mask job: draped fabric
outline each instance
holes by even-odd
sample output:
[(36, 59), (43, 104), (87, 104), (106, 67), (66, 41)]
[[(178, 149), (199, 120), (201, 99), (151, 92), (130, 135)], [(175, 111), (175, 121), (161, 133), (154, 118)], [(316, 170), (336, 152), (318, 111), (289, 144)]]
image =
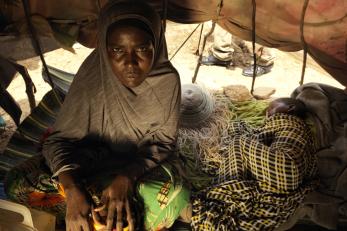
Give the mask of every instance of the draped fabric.
[[(337, 229), (338, 221), (347, 216), (347, 123), (347, 95), (340, 89), (328, 85), (315, 83), (308, 83), (299, 87), (292, 93), (292, 97), (304, 102), (311, 113), (311, 119), (316, 130), (315, 134), (318, 140), (319, 148), (316, 154), (318, 160), (317, 162), (320, 184), (316, 194), (309, 199), (305, 201), (305, 205), (302, 210), (307, 209), (312, 210), (300, 216), (307, 215), (311, 220), (320, 225), (329, 229)], [(296, 219), (300, 218), (299, 212)]]
[[(315, 146), (309, 129), (302, 120), (294, 116), (283, 114), (275, 114), (266, 121), (264, 126), (256, 130), (243, 122), (233, 122), (230, 126), (230, 134), (233, 138), (228, 150), (220, 153), (221, 164), (210, 171), (215, 173), (215, 182), (209, 187), (193, 195), (193, 213), (192, 224), (193, 230), (272, 230), (288, 220), (293, 214), (303, 200), (306, 194), (315, 188), (316, 167)], [(208, 156), (203, 162), (208, 167)]]
[[(308, 45), (308, 53), (328, 72), (343, 85), (347, 86), (347, 80), (346, 76), (347, 70), (347, 2), (344, 0), (310, 0), (305, 14), (304, 23), (304, 37), (305, 41)], [(257, 43), (269, 47), (273, 47), (285, 51), (297, 51), (302, 49), (300, 27), (301, 16), (303, 11), (304, 1), (268, 0), (256, 1), (256, 39)], [(169, 13), (168, 18), (175, 21), (183, 23), (194, 23), (211, 20), (216, 20), (218, 24), (226, 30), (242, 39), (250, 41), (252, 37), (252, 0), (226, 0), (222, 1), (222, 7), (219, 17), (217, 11), (220, 0), (203, 0), (199, 1), (187, 0), (171, 0), (169, 3)]]
[[(100, 155), (100, 159), (108, 153), (126, 162), (130, 160), (137, 170), (142, 172), (155, 166), (174, 154), (175, 147), (180, 98), (180, 84), (178, 74), (167, 59), (165, 41), (159, 16), (148, 6), (138, 1), (113, 1), (103, 8), (99, 21), (98, 46), (89, 56), (82, 65), (73, 81), (53, 128), (54, 132), (46, 141), (43, 148), (43, 153), (52, 171), (56, 175), (65, 170), (74, 169), (90, 164), (84, 154), (78, 150), (79, 145), (86, 143), (93, 148), (93, 141), (97, 141), (102, 150), (97, 150), (91, 155)], [(123, 19), (136, 19), (144, 23), (152, 31), (154, 39), (154, 59), (149, 76), (140, 86), (131, 89), (124, 87), (112, 72), (106, 51), (106, 33), (109, 26), (113, 23)]]
[[(347, 87), (346, 75), (347, 71), (347, 5), (345, 0), (309, 0), (304, 19), (304, 38), (308, 46), (308, 51), (311, 56), (336, 79)], [(167, 19), (182, 23), (198, 23), (216, 19), (218, 24), (231, 33), (245, 40), (251, 40), (252, 16), (252, 0), (224, 0), (222, 6), (220, 15), (217, 14), (217, 9), (221, 0), (167, 0), (167, 12), (165, 8), (165, 1), (159, 0), (145, 1), (155, 8), (163, 18), (166, 13)], [(287, 51), (296, 51), (302, 49), (300, 29), (301, 16), (303, 11), (304, 1), (270, 0), (255, 1), (257, 5), (256, 14), (256, 37), (257, 43)], [(95, 40), (97, 28), (95, 21), (101, 6), (105, 4), (106, 0), (62, 0), (58, 2), (53, 0), (40, 1), (36, 0), (29, 0), (32, 14), (41, 16), (50, 22), (67, 23), (78, 26), (80, 31), (77, 40), (87, 45), (92, 45), (91, 41)], [(1, 6), (0, 13), (3, 19), (4, 28), (24, 20), (23, 6), (19, 3), (8, 6)], [(11, 56), (14, 60), (16, 55), (9, 51), (4, 57)], [(5, 50), (7, 45), (3, 42)]]

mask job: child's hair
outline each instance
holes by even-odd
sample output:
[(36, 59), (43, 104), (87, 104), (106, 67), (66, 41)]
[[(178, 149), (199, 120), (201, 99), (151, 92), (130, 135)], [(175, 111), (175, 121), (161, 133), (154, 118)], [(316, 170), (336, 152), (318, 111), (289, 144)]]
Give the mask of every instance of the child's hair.
[(275, 101), (284, 103), (290, 107), (292, 109), (288, 111), (288, 114), (294, 115), (304, 119), (307, 115), (308, 110), (307, 109), (307, 108), (303, 102), (297, 99), (286, 97), (282, 97), (284, 98), (279, 98), (275, 100)]

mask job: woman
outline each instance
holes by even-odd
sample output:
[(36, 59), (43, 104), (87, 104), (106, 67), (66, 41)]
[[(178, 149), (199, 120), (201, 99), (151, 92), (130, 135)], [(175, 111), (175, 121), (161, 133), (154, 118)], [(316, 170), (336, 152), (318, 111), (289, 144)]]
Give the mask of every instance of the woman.
[[(167, 59), (167, 52), (160, 18), (151, 7), (140, 1), (113, 1), (106, 5), (101, 12), (99, 21), (98, 46), (83, 63), (73, 82), (53, 128), (54, 132), (48, 137), (43, 146), (43, 155), (53, 177), (58, 183), (57, 187), (63, 189), (66, 205), (66, 230), (90, 230), (89, 214), (92, 212), (95, 223), (105, 226), (109, 231), (116, 225), (118, 231), (123, 229), (125, 219), (130, 230), (134, 230), (135, 225), (143, 230), (139, 225), (140, 221), (134, 219), (132, 208), (132, 191), (137, 183), (139, 199), (143, 199), (145, 207), (145, 225), (147, 230), (156, 230), (171, 226), (189, 199), (189, 193), (183, 186), (177, 170), (175, 148), (180, 100), (180, 85), (178, 73)], [(27, 176), (20, 166), (10, 172), (7, 178), (7, 191), (10, 198), (30, 205), (30, 200), (22, 200), (23, 193), (16, 194), (18, 187), (26, 195), (37, 188), (31, 186), (27, 188), (24, 180), (18, 180), (18, 176)], [(36, 174), (36, 179), (42, 178), (40, 174)], [(164, 210), (173, 215), (169, 217)], [(50, 206), (57, 212), (56, 206)], [(52, 189), (51, 194), (57, 192)], [(93, 205), (98, 207), (93, 209)]]

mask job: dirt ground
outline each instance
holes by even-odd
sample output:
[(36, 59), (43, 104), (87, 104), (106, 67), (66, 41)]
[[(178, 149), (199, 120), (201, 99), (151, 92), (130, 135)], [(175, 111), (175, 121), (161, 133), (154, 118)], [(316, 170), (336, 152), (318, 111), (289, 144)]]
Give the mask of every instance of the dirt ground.
[[(255, 83), (255, 87), (271, 87), (277, 89), (273, 97), (289, 96), (294, 89), (299, 86), (302, 64), (302, 52), (296, 52), (286, 53), (278, 50), (274, 50), (276, 54), (275, 64), (271, 72), (257, 78)], [(228, 85), (243, 85), (250, 89), (251, 87), (252, 78), (246, 77), (241, 74), (242, 70), (238, 68), (230, 70), (223, 67), (213, 66), (201, 66), (198, 76), (197, 82), (204, 85), (208, 88), (215, 89), (219, 89)], [(198, 29), (179, 52), (172, 60), (173, 65), (176, 67), (181, 77), (182, 83), (190, 83), (196, 66), (198, 57), (194, 54), (197, 50), (200, 29)], [(62, 49), (57, 50), (45, 54), (46, 64), (71, 72), (76, 72), (83, 61), (92, 50), (77, 44), (74, 46), (75, 54)], [(177, 49), (193, 30), (197, 26), (196, 24), (186, 25), (168, 22), (166, 36), (170, 58)], [(19, 62), (27, 67), (33, 81), (37, 89), (36, 98), (37, 103), (51, 87), (43, 81), (41, 74), (42, 65), (38, 57)], [(317, 82), (324, 83), (341, 88), (343, 87), (321, 68), (310, 58), (308, 58), (305, 79), (305, 83), (312, 82)], [(20, 105), (23, 111), (22, 120), (27, 116), (30, 110), (25, 90), (25, 86), (21, 77), (17, 76), (8, 89), (8, 90)], [(7, 124), (5, 129), (0, 130), (0, 153), (4, 149), (9, 139), (16, 127), (7, 114), (0, 108), (0, 113), (4, 118)], [(305, 227), (297, 226), (297, 230), (312, 230)], [(206, 25), (204, 31), (206, 33), (210, 25)], [(210, 40), (206, 48), (211, 44)], [(204, 53), (207, 54), (207, 48)]]

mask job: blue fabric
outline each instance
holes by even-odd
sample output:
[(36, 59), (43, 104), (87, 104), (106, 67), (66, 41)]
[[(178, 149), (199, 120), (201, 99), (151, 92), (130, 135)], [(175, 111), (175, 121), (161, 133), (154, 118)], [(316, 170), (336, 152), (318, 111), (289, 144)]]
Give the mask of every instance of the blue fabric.
[(4, 189), (4, 185), (3, 182), (0, 182), (0, 199), (7, 199)]
[(0, 127), (5, 127), (6, 125), (6, 123), (2, 116), (0, 116)]
[[(75, 75), (75, 74), (67, 72), (64, 71), (51, 66), (48, 66), (48, 69), (54, 85), (54, 88), (65, 95), (66, 95), (68, 91), (73, 79)], [(42, 75), (44, 80), (51, 85), (51, 84), (45, 71), (42, 68)]]

